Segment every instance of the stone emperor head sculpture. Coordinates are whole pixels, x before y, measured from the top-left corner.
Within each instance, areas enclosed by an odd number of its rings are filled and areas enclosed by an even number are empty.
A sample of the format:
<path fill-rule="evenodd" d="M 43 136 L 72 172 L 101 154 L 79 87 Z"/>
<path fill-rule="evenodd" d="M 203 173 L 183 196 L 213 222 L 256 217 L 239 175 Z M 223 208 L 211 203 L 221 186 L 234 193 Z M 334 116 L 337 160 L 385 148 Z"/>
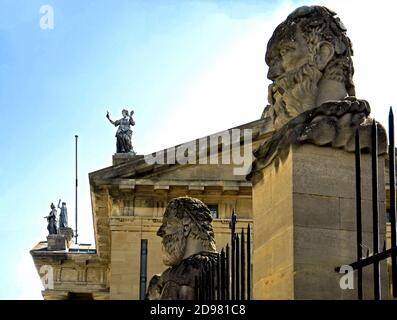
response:
<path fill-rule="evenodd" d="M 265 61 L 269 65 L 268 78 L 273 82 L 269 87 L 268 99 L 270 104 L 267 111 L 274 121 L 275 129 L 279 129 L 290 120 L 302 113 L 330 100 L 340 100 L 350 96 L 356 96 L 352 78 L 354 71 L 352 60 L 353 51 L 350 40 L 346 34 L 346 29 L 335 13 L 325 7 L 315 6 L 309 7 L 305 6 L 297 9 L 288 16 L 286 20 L 277 27 L 268 43 Z"/>
<path fill-rule="evenodd" d="M 370 111 L 369 102 L 355 98 L 355 87 L 352 80 L 354 71 L 352 59 L 353 51 L 351 42 L 346 33 L 346 28 L 333 11 L 321 6 L 305 6 L 295 9 L 275 30 L 268 43 L 265 59 L 269 67 L 267 76 L 273 82 L 269 85 L 268 94 L 268 104 L 261 117 L 271 121 L 273 128 L 273 136 L 254 151 L 255 159 L 249 179 L 260 169 L 268 165 L 274 160 L 278 161 L 286 156 L 289 145 L 303 143 L 310 143 L 320 146 L 329 146 L 350 151 L 354 151 L 354 140 L 355 132 L 359 129 L 361 140 L 361 148 L 370 151 L 371 145 L 370 125 L 373 121 L 369 117 Z M 379 148 L 379 153 L 384 153 L 386 149 L 386 133 L 382 126 L 378 124 Z"/>
<path fill-rule="evenodd" d="M 165 265 L 170 266 L 160 275 L 156 275 L 150 280 L 147 296 L 148 299 L 194 299 L 195 279 L 209 261 L 215 261 L 217 257 L 211 214 L 207 206 L 200 200 L 188 197 L 179 197 L 170 201 L 166 208 L 163 218 L 162 224 L 158 230 L 157 235 L 162 238 L 163 256 L 163 261 Z"/>

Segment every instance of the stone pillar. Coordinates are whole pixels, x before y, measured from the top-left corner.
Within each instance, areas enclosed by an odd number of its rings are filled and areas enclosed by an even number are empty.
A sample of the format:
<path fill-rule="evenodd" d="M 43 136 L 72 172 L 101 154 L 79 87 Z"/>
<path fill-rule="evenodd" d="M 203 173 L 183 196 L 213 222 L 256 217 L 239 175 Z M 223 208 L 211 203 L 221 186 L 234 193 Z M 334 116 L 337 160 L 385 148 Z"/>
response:
<path fill-rule="evenodd" d="M 335 272 L 334 267 L 356 261 L 355 165 L 354 154 L 342 150 L 305 144 L 291 147 L 288 156 L 284 162 L 276 166 L 274 162 L 262 170 L 263 178 L 253 186 L 254 245 L 253 262 L 253 291 L 254 299 L 356 299 L 357 295 L 356 290 L 342 290 L 338 284 L 342 275 Z M 362 155 L 362 199 L 363 243 L 372 249 L 372 218 L 371 155 Z M 385 236 L 385 212 L 384 157 L 379 157 L 379 185 L 380 247 L 383 247 Z M 373 267 L 366 267 L 363 273 L 364 298 L 373 299 Z M 385 261 L 381 266 L 383 297 L 388 299 Z M 355 289 L 357 284 L 355 272 Z"/>
<path fill-rule="evenodd" d="M 67 248 L 69 248 L 70 247 L 72 243 L 73 234 L 73 229 L 68 227 L 66 228 L 60 228 L 59 230 L 59 234 L 63 236 L 64 236 L 66 243 Z"/>
<path fill-rule="evenodd" d="M 65 250 L 67 247 L 67 242 L 65 236 L 60 234 L 53 234 L 47 236 L 47 240 L 48 246 L 47 250 L 50 251 L 58 251 Z"/>

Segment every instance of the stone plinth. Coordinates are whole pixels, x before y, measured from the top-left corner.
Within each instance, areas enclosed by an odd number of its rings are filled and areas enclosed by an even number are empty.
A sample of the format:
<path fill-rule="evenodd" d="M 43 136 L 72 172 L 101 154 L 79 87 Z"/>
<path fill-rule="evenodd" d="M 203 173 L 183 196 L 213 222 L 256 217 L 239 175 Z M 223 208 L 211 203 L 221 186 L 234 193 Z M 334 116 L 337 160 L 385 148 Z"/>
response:
<path fill-rule="evenodd" d="M 135 152 L 131 152 L 129 153 L 116 153 L 114 154 L 112 159 L 113 163 L 113 165 L 119 165 L 123 163 L 127 162 L 131 160 L 135 160 L 139 158 L 143 158 L 145 156 L 141 155 L 137 155 Z"/>
<path fill-rule="evenodd" d="M 69 293 L 68 291 L 56 290 L 43 290 L 42 293 L 44 300 L 68 300 L 69 298 Z"/>
<path fill-rule="evenodd" d="M 52 235 L 48 235 L 47 238 L 48 247 L 47 248 L 48 251 L 56 251 L 65 250 L 67 247 L 67 241 L 64 235 L 59 234 L 56 234 Z"/>
<path fill-rule="evenodd" d="M 290 148 L 289 154 L 285 161 L 276 168 L 274 162 L 262 170 L 263 178 L 253 186 L 254 249 L 253 262 L 253 291 L 254 299 L 356 299 L 357 295 L 356 290 L 341 290 L 339 283 L 342 275 L 335 272 L 335 267 L 356 261 L 355 163 L 353 153 L 326 147 L 321 148 L 309 144 Z M 372 204 L 371 181 L 371 155 L 362 155 L 362 197 L 363 243 L 372 249 Z M 383 247 L 386 232 L 385 217 L 384 157 L 379 157 L 379 187 L 380 247 Z M 363 273 L 364 298 L 373 299 L 373 267 L 366 267 Z M 381 266 L 383 297 L 388 299 L 385 261 Z M 355 275 L 355 289 L 357 284 Z"/>
<path fill-rule="evenodd" d="M 72 228 L 66 227 L 68 228 L 60 228 L 59 230 L 59 234 L 64 236 L 65 238 L 67 247 L 69 248 L 71 245 L 72 244 L 73 232 Z"/>

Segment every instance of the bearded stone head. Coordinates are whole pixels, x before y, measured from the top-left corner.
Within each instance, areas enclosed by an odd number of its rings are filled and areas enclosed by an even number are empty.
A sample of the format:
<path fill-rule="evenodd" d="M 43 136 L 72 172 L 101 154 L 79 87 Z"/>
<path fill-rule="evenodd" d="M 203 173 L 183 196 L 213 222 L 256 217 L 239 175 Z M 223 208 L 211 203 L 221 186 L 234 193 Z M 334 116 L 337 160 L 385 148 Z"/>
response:
<path fill-rule="evenodd" d="M 163 256 L 163 261 L 165 265 L 172 266 L 178 265 L 183 259 L 193 254 L 205 251 L 216 252 L 211 213 L 208 207 L 200 200 L 188 197 L 179 197 L 170 201 L 166 208 L 163 218 L 162 224 L 156 234 L 162 238 Z"/>
<path fill-rule="evenodd" d="M 306 111 L 318 106 L 327 101 L 340 100 L 346 97 L 356 95 L 352 78 L 354 71 L 351 57 L 353 53 L 351 42 L 346 35 L 346 29 L 334 12 L 322 6 L 304 6 L 298 8 L 289 15 L 286 20 L 277 27 L 267 45 L 266 62 L 269 66 L 268 77 L 273 83 L 269 86 L 268 100 L 269 104 L 264 111 L 263 117 L 271 117 L 276 130 L 298 115 Z"/>

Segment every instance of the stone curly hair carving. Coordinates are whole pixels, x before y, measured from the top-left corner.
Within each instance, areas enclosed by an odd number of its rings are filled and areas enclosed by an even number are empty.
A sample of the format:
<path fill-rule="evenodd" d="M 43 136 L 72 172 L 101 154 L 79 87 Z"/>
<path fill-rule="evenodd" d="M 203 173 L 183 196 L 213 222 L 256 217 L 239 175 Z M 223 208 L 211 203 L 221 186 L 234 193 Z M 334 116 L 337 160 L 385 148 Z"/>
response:
<path fill-rule="evenodd" d="M 353 78 L 354 70 L 352 59 L 353 53 L 352 43 L 346 34 L 346 29 L 339 17 L 336 17 L 336 13 L 323 6 L 303 6 L 298 8 L 289 15 L 285 21 L 278 25 L 267 45 L 266 62 L 269 64 L 272 48 L 282 39 L 294 41 L 296 36 L 296 31 L 300 28 L 304 37 L 310 48 L 315 48 L 320 41 L 326 41 L 332 44 L 335 50 L 334 56 L 325 68 L 323 76 L 328 79 L 340 81 L 344 83 L 347 91 L 350 96 L 355 96 L 355 87 L 352 78 Z"/>
<path fill-rule="evenodd" d="M 209 209 L 201 200 L 185 196 L 187 197 L 179 197 L 171 200 L 167 206 L 164 216 L 166 218 L 173 216 L 181 220 L 181 224 L 189 224 L 191 227 L 191 234 L 193 237 L 201 240 L 205 249 L 212 251 L 216 251 L 215 243 L 215 239 L 212 224 L 212 217 Z"/>

